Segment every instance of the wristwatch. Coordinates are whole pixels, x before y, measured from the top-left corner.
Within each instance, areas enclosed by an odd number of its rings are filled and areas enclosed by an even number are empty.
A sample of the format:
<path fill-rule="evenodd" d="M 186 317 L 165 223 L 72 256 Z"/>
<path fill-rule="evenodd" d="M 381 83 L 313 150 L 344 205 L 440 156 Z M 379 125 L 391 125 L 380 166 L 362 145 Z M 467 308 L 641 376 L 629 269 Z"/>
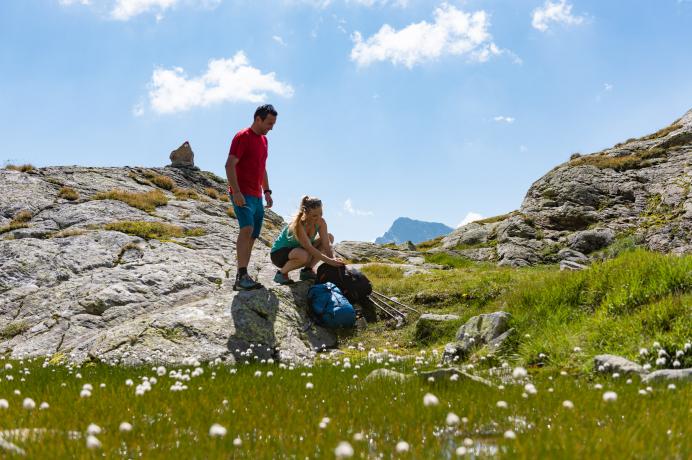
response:
<path fill-rule="evenodd" d="M 271 189 L 268 189 L 264 190 L 265 195 L 267 193 L 269 193 L 270 195 L 272 194 L 272 190 Z"/>

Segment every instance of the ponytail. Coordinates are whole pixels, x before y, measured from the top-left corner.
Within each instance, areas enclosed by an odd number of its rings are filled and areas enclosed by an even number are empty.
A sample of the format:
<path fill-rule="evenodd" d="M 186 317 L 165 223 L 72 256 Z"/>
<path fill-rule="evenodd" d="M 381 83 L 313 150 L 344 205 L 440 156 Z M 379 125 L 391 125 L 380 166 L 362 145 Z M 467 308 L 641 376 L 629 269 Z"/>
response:
<path fill-rule="evenodd" d="M 289 230 L 293 235 L 297 235 L 297 231 L 298 225 L 304 218 L 308 211 L 315 208 L 321 207 L 322 203 L 320 199 L 315 197 L 311 197 L 305 194 L 301 199 L 298 211 L 294 216 L 289 225 Z"/>

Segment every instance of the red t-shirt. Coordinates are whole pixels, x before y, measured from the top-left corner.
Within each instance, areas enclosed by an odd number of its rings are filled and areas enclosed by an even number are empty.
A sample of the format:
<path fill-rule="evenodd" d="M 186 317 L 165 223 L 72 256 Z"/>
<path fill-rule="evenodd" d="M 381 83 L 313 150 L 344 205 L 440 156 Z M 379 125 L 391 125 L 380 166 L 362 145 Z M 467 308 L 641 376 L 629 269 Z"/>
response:
<path fill-rule="evenodd" d="M 266 136 L 257 134 L 249 127 L 238 132 L 234 137 L 230 147 L 229 154 L 238 158 L 239 160 L 236 166 L 236 174 L 241 193 L 261 198 L 262 196 L 262 189 L 268 152 L 268 142 Z M 229 190 L 232 194 L 232 190 L 229 184 Z"/>

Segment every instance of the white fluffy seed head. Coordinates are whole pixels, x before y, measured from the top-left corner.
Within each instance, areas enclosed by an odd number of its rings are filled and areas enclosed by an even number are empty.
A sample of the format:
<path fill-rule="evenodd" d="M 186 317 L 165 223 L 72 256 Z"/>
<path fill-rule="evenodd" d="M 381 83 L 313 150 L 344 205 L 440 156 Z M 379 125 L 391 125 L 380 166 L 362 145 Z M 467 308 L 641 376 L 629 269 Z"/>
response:
<path fill-rule="evenodd" d="M 573 402 L 569 400 L 565 400 L 564 402 L 563 400 L 562 406 L 567 409 L 571 409 L 570 410 L 574 408 L 574 406 Z"/>
<path fill-rule="evenodd" d="M 613 391 L 608 391 L 603 394 L 603 400 L 606 402 L 613 402 L 617 400 L 617 393 L 616 393 Z"/>
<path fill-rule="evenodd" d="M 7 400 L 5 399 L 0 399 L 0 409 L 7 409 L 9 408 L 9 404 Z"/>
<path fill-rule="evenodd" d="M 23 401 L 23 408 L 27 410 L 31 410 L 35 409 L 36 405 L 36 404 L 33 399 L 29 398 L 25 398 Z"/>
<path fill-rule="evenodd" d="M 465 456 L 467 454 L 467 450 L 466 447 L 462 446 L 461 446 L 456 449 L 456 455 L 459 457 Z"/>
<path fill-rule="evenodd" d="M 124 432 L 128 432 L 132 431 L 132 427 L 133 428 L 131 424 L 127 422 L 122 422 L 119 426 L 119 431 Z"/>
<path fill-rule="evenodd" d="M 242 441 L 240 437 L 236 437 L 233 441 L 233 445 L 237 447 L 241 446 L 242 445 Z"/>
<path fill-rule="evenodd" d="M 223 437 L 225 436 L 227 432 L 226 428 L 221 425 L 217 423 L 215 423 L 210 427 L 209 431 L 209 435 L 212 437 Z"/>
<path fill-rule="evenodd" d="M 346 441 L 342 441 L 337 446 L 334 451 L 335 456 L 339 459 L 352 457 L 354 454 L 354 450 L 350 443 Z"/>
<path fill-rule="evenodd" d="M 306 389 L 310 390 L 314 388 L 314 386 L 311 382 L 307 382 L 306 385 Z"/>
<path fill-rule="evenodd" d="M 449 426 L 455 426 L 459 424 L 460 422 L 460 418 L 455 414 L 451 412 L 447 414 L 446 420 L 446 424 Z"/>
<path fill-rule="evenodd" d="M 98 449 L 100 449 L 102 445 L 100 441 L 93 435 L 88 435 L 87 439 L 86 440 L 86 447 L 91 450 Z"/>
<path fill-rule="evenodd" d="M 515 379 L 527 377 L 527 372 L 525 368 L 521 367 L 515 367 L 512 374 Z"/>
<path fill-rule="evenodd" d="M 91 423 L 87 428 L 87 434 L 92 435 L 97 435 L 101 433 L 102 431 L 102 429 L 97 425 L 93 423 Z"/>
<path fill-rule="evenodd" d="M 514 431 L 510 430 L 506 430 L 508 431 L 505 431 L 504 436 L 505 439 L 512 439 L 510 440 L 516 439 L 516 435 Z"/>
<path fill-rule="evenodd" d="M 402 440 L 397 443 L 396 448 L 396 452 L 399 453 L 404 453 L 409 451 L 410 447 L 410 446 L 407 442 Z"/>
<path fill-rule="evenodd" d="M 431 393 L 428 393 L 424 395 L 423 402 L 425 407 L 436 406 L 439 404 L 439 400 L 435 395 Z"/>
<path fill-rule="evenodd" d="M 497 405 L 498 409 L 499 408 L 505 409 L 508 408 L 508 403 L 504 401 L 500 400 L 502 401 L 498 401 L 496 405 Z"/>

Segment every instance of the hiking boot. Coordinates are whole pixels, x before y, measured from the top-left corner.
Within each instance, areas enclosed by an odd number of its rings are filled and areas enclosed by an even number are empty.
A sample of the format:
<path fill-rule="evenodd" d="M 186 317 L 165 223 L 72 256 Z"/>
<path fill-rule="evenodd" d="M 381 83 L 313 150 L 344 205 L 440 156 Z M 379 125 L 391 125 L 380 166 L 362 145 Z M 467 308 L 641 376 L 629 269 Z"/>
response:
<path fill-rule="evenodd" d="M 299 277 L 301 281 L 311 280 L 315 280 L 317 276 L 316 276 L 315 272 L 311 269 L 302 269 L 301 268 Z"/>
<path fill-rule="evenodd" d="M 288 275 L 284 275 L 280 270 L 276 272 L 276 273 L 273 280 L 277 283 L 283 285 L 287 285 L 292 284 L 295 282 L 286 276 Z"/>
<path fill-rule="evenodd" d="M 237 278 L 233 287 L 234 291 L 244 291 L 258 289 L 262 288 L 263 286 L 262 284 L 253 280 L 248 274 L 245 274 Z"/>

